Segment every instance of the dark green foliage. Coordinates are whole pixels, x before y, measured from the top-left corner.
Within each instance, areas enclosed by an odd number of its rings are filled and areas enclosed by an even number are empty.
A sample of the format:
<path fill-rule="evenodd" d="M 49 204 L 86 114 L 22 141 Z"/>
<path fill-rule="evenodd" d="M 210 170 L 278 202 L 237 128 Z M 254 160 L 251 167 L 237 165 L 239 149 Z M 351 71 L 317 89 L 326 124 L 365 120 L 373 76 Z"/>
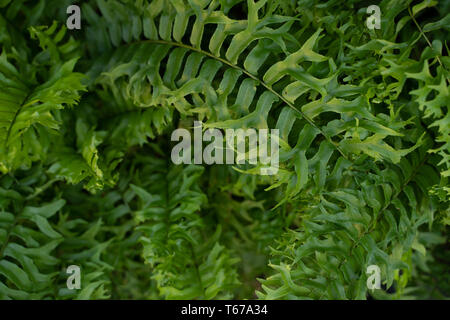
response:
<path fill-rule="evenodd" d="M 447 229 L 450 223 L 449 194 L 450 155 L 449 80 L 450 64 L 448 42 L 450 7 L 447 1 L 384 0 L 379 3 L 382 12 L 381 29 L 370 30 L 365 26 L 367 1 L 269 0 L 84 0 L 81 5 L 83 29 L 68 31 L 64 26 L 68 1 L 0 1 L 0 298 L 5 299 L 356 299 L 449 298 Z M 192 128 L 194 120 L 202 121 L 207 129 L 279 128 L 281 144 L 279 173 L 271 176 L 260 176 L 261 165 L 174 165 L 171 160 L 171 132 L 177 128 Z M 73 264 L 82 267 L 82 290 L 74 291 L 66 289 L 66 267 Z M 375 264 L 381 268 L 384 290 L 368 291 L 366 267 Z"/>

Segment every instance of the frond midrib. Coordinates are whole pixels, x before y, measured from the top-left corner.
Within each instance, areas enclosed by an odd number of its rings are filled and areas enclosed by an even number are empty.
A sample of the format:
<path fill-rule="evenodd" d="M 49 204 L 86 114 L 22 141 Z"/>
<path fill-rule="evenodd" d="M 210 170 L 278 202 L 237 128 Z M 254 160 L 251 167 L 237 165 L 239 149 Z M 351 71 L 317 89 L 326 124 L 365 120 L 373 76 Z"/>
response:
<path fill-rule="evenodd" d="M 29 90 L 29 91 L 23 100 L 20 104 L 18 109 L 17 109 L 13 118 L 8 128 L 4 143 L 5 149 L 7 148 L 12 129 L 15 123 L 18 116 L 19 115 L 26 104 L 26 103 L 32 94 L 33 90 Z"/>
<path fill-rule="evenodd" d="M 230 67 L 240 71 L 248 77 L 254 80 L 258 83 L 262 85 L 265 89 L 269 91 L 286 104 L 290 108 L 293 110 L 304 119 L 312 126 L 319 131 L 332 146 L 347 160 L 351 161 L 346 154 L 338 144 L 331 139 L 331 137 L 326 134 L 319 125 L 318 125 L 310 118 L 300 110 L 296 108 L 294 104 L 289 101 L 276 91 L 270 86 L 261 79 L 251 73 L 244 68 L 229 61 L 221 57 L 219 57 L 207 51 L 179 42 L 163 40 L 148 39 L 131 42 L 124 45 L 129 46 L 134 44 L 145 43 L 149 43 L 166 45 L 179 47 L 187 49 L 204 55 L 208 57 L 216 60 Z"/>

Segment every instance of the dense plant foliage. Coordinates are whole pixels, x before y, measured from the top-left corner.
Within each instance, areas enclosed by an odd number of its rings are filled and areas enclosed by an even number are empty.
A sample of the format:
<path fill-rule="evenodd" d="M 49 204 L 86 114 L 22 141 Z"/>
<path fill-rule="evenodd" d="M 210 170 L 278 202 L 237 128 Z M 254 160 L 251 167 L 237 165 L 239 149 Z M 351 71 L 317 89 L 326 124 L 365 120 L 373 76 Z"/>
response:
<path fill-rule="evenodd" d="M 96 0 L 79 2 L 66 0 L 0 0 L 0 299 L 227 299 L 287 299 L 448 298 L 450 254 L 448 250 L 450 147 L 448 31 L 450 26 L 450 1 L 419 0 L 348 1 L 322 0 Z M 177 128 L 192 128 L 193 120 L 200 120 L 209 128 L 276 128 L 280 130 L 280 169 L 276 175 L 262 177 L 253 165 L 174 165 L 171 160 L 171 132 Z M 82 30 L 66 30 L 67 6 L 78 3 L 82 9 Z M 382 270 L 383 290 L 368 291 L 366 267 L 377 264 Z M 78 264 L 82 271 L 82 290 L 68 290 L 66 268 Z M 381 29 L 368 30 L 366 8 L 374 3 L 381 7 Z"/>

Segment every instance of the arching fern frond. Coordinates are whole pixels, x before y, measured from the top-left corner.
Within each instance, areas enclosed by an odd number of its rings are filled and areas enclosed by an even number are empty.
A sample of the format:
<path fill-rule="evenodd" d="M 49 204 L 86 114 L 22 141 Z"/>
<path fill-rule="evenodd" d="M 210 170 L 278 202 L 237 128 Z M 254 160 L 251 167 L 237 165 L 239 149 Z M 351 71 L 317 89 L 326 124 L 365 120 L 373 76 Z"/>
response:
<path fill-rule="evenodd" d="M 207 119 L 206 127 L 229 128 L 266 128 L 275 123 L 282 129 L 284 139 L 295 141 L 298 137 L 289 137 L 290 130 L 296 121 L 296 127 L 305 127 L 303 133 L 316 136 L 318 140 L 325 139 L 319 151 L 335 157 L 341 156 L 347 159 L 353 154 L 365 153 L 377 160 L 397 161 L 416 147 L 396 151 L 385 139 L 390 136 L 400 136 L 398 132 L 389 128 L 397 126 L 395 117 L 385 114 L 373 115 L 367 88 L 339 84 L 337 80 L 340 73 L 332 59 L 316 52 L 319 45 L 320 28 L 299 45 L 295 39 L 285 35 L 296 20 L 277 15 L 267 10 L 262 14 L 266 1 L 247 1 L 249 19 L 232 21 L 216 1 L 206 1 L 200 5 L 180 1 L 170 2 L 155 1 L 147 6 L 135 6 L 114 1 L 100 1 L 98 5 L 103 16 L 92 17 L 91 23 L 97 27 L 110 28 L 110 37 L 102 39 L 119 48 L 112 54 L 108 53 L 92 66 L 90 77 L 94 83 L 109 87 L 115 96 L 125 97 L 136 105 L 143 107 L 170 107 L 185 116 L 194 116 L 200 119 Z M 121 20 L 116 6 L 133 15 L 133 28 L 127 29 L 129 18 L 122 26 L 116 22 Z M 364 139 L 352 132 L 355 125 L 365 128 Z M 322 117 L 335 112 L 334 120 L 325 126 Z M 270 66 L 268 57 L 275 57 L 279 62 Z M 187 27 L 190 18 L 194 19 L 191 31 Z M 119 27 L 123 27 L 122 38 L 112 38 L 120 34 Z M 314 159 L 324 159 L 320 152 Z M 278 28 L 271 28 L 272 25 L 282 25 Z M 114 27 L 111 19 L 117 19 Z M 290 149 L 287 154 L 296 154 Z M 260 90 L 258 97 L 254 95 Z"/>
<path fill-rule="evenodd" d="M 52 66 L 49 70 L 43 69 L 40 75 L 46 77 L 44 81 L 37 81 L 37 70 L 29 70 L 25 68 L 27 62 L 22 60 L 21 56 L 3 51 L 0 57 L 0 111 L 2 116 L 0 123 L 0 168 L 2 172 L 7 172 L 15 169 L 20 166 L 31 166 L 32 161 L 44 160 L 51 141 L 51 136 L 59 127 L 59 123 L 56 117 L 56 111 L 68 106 L 74 106 L 80 98 L 80 93 L 85 87 L 81 84 L 82 74 L 73 72 L 76 62 L 76 58 L 65 61 L 54 56 L 52 62 Z M 44 48 L 52 44 L 56 47 L 50 50 L 51 55 L 56 55 L 61 48 L 56 46 L 57 42 L 51 42 L 49 35 L 53 34 L 56 30 L 56 24 L 49 32 L 34 29 L 33 34 L 41 37 L 41 43 Z M 64 28 L 54 36 L 59 38 L 64 35 Z"/>

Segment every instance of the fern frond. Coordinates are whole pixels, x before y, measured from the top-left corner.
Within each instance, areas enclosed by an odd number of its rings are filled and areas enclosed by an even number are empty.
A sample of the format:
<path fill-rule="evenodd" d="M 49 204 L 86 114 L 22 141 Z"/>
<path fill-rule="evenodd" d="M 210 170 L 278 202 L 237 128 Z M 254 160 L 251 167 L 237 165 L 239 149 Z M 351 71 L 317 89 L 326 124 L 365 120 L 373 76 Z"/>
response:
<path fill-rule="evenodd" d="M 1 278 L 0 285 L 0 299 L 42 299 L 53 295 L 52 286 L 55 276 L 54 267 L 59 263 L 58 259 L 54 257 L 53 252 L 58 245 L 63 240 L 61 234 L 55 231 L 48 220 L 64 206 L 65 201 L 60 199 L 38 207 L 30 206 L 23 206 L 24 198 L 12 190 L 8 191 L 2 188 L 1 191 L 10 205 L 2 205 L 0 217 L 0 274 Z"/>
<path fill-rule="evenodd" d="M 417 228 L 424 224 L 431 224 L 433 220 L 430 200 L 428 198 L 428 188 L 439 180 L 438 171 L 430 166 L 424 166 L 427 148 L 423 147 L 402 160 L 401 165 L 393 165 L 379 171 L 378 175 L 355 171 L 348 167 L 341 172 L 348 188 L 340 188 L 335 191 L 324 193 L 311 208 L 303 212 L 304 221 L 298 231 L 289 233 L 273 250 L 273 257 L 277 262 L 271 265 L 278 273 L 262 281 L 264 293 L 258 293 L 259 297 L 268 299 L 301 298 L 365 299 L 367 293 L 365 269 L 373 263 L 381 268 L 387 288 L 391 287 L 395 279 L 397 284 L 397 292 L 401 292 L 398 281 L 394 276 L 397 269 L 409 270 L 406 258 L 410 250 L 417 249 Z"/>
<path fill-rule="evenodd" d="M 196 166 L 190 166 L 184 167 L 176 166 L 168 168 L 164 160 L 152 159 L 153 164 L 145 165 L 139 172 L 140 179 L 148 190 L 131 184 L 132 191 L 140 198 L 139 210 L 135 211 L 136 220 L 142 223 L 137 229 L 142 233 L 143 255 L 144 261 L 152 267 L 152 279 L 156 281 L 161 296 L 167 299 L 191 299 L 195 297 L 204 299 L 223 298 L 230 297 L 233 289 L 238 285 L 237 273 L 233 265 L 238 261 L 231 256 L 227 249 L 217 242 L 220 231 L 208 230 L 202 220 L 199 211 L 206 200 L 205 196 L 199 189 L 197 184 L 203 169 Z M 160 188 L 156 182 L 160 183 L 165 180 L 165 188 Z M 205 238 L 208 231 L 210 239 Z"/>
<path fill-rule="evenodd" d="M 22 62 L 21 57 L 14 54 L 3 51 L 0 57 L 0 111 L 2 116 L 0 124 L 0 167 L 3 173 L 13 170 L 22 165 L 30 167 L 32 162 L 38 160 L 45 160 L 46 154 L 51 142 L 51 136 L 59 129 L 59 123 L 55 116 L 57 112 L 67 106 L 74 106 L 80 98 L 80 92 L 85 89 L 81 82 L 83 75 L 79 73 L 73 72 L 77 58 L 66 61 L 55 59 L 52 68 L 41 75 L 47 76 L 44 82 L 37 83 L 35 72 L 21 68 Z M 34 34 L 42 34 L 45 32 L 34 30 Z M 56 55 L 57 49 L 53 48 L 52 52 Z M 57 27 L 53 27 L 52 34 Z"/>

